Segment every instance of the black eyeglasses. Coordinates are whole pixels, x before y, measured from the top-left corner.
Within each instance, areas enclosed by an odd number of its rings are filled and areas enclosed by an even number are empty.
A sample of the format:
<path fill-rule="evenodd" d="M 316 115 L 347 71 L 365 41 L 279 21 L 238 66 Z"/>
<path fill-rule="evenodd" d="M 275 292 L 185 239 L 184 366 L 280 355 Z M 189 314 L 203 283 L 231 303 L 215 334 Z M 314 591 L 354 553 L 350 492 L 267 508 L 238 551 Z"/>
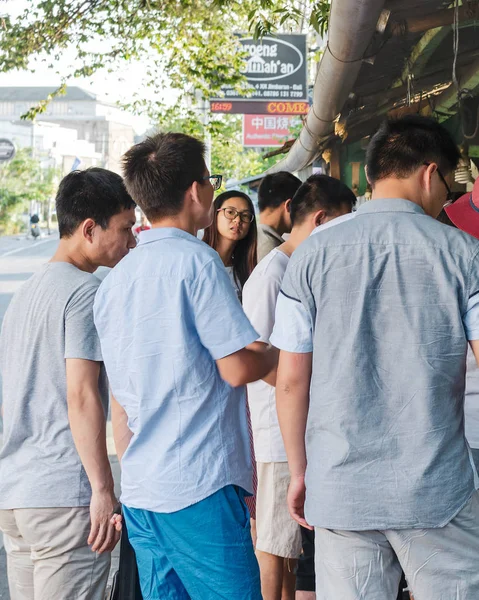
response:
<path fill-rule="evenodd" d="M 221 187 L 222 181 L 222 175 L 211 175 L 203 177 L 202 176 L 201 181 L 211 180 L 210 181 L 210 182 L 214 190 L 215 191 L 216 191 Z"/>
<path fill-rule="evenodd" d="M 243 211 L 239 211 L 232 207 L 225 207 L 217 210 L 217 212 L 223 211 L 225 218 L 231 221 L 235 219 L 239 216 L 241 221 L 245 223 L 251 223 L 254 219 L 254 214 L 247 210 Z"/>
<path fill-rule="evenodd" d="M 444 204 L 444 208 L 448 207 L 449 206 L 454 203 L 455 199 L 454 198 L 453 193 L 448 184 L 440 169 L 436 166 L 438 175 L 439 176 L 447 191 L 446 201 Z M 426 166 L 430 166 L 432 164 L 425 161 L 424 165 Z"/>

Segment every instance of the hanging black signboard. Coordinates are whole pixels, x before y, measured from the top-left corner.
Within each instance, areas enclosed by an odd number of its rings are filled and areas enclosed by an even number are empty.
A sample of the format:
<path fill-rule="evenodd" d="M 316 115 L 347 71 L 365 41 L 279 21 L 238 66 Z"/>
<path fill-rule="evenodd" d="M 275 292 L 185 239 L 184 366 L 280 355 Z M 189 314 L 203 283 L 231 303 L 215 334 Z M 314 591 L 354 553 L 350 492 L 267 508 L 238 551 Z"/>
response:
<path fill-rule="evenodd" d="M 307 85 L 306 36 L 301 34 L 288 35 L 284 34 L 279 34 L 274 36 L 267 36 L 257 40 L 251 37 L 240 37 L 240 42 L 246 55 L 243 73 L 247 79 L 249 87 L 249 92 L 247 96 L 242 96 L 231 86 L 223 87 L 224 97 L 217 100 L 228 101 L 274 100 L 281 101 L 308 101 Z"/>

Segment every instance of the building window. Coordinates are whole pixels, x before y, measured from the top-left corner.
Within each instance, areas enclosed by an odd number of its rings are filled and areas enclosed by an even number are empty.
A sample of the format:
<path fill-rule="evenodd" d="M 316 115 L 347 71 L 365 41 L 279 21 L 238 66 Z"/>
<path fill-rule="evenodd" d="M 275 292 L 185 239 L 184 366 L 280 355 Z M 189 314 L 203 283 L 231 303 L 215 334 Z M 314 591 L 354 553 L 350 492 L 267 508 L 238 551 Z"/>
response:
<path fill-rule="evenodd" d="M 58 116 L 68 114 L 68 104 L 67 102 L 59 101 L 53 101 L 50 106 L 51 106 L 51 110 L 50 114 Z"/>
<path fill-rule="evenodd" d="M 16 102 L 14 107 L 14 111 L 16 116 L 20 116 L 24 114 L 28 111 L 28 107 L 27 103 L 23 102 Z"/>
<path fill-rule="evenodd" d="M 14 103 L 12 102 L 0 102 L 0 115 L 5 116 L 13 115 L 14 113 Z"/>

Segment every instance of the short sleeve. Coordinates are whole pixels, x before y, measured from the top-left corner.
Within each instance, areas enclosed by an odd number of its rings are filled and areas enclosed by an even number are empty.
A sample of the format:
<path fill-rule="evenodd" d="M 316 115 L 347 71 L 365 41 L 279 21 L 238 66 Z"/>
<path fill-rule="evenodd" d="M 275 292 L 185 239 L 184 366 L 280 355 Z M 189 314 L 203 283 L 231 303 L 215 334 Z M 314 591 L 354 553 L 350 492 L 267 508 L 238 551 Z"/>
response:
<path fill-rule="evenodd" d="M 192 313 L 197 333 L 203 345 L 210 353 L 214 360 L 219 360 L 240 350 L 258 339 L 258 335 L 250 323 L 243 310 L 225 268 L 219 258 L 210 261 L 191 284 L 190 300 Z"/>
<path fill-rule="evenodd" d="M 273 330 L 276 305 L 280 288 L 280 281 L 275 278 L 265 275 L 262 277 L 254 272 L 245 285 L 243 292 L 243 304 L 244 310 L 254 329 L 259 333 L 259 337 L 258 341 L 268 344 Z"/>
<path fill-rule="evenodd" d="M 479 340 L 479 293 L 477 293 L 469 299 L 466 312 L 463 318 L 463 322 L 466 334 L 467 340 L 470 341 L 475 340 Z"/>
<path fill-rule="evenodd" d="M 101 362 L 102 358 L 100 342 L 94 322 L 93 307 L 98 286 L 94 285 L 87 285 L 78 289 L 69 301 L 66 307 L 65 314 L 65 359 L 82 359 Z"/>
<path fill-rule="evenodd" d="M 313 331 L 310 314 L 298 299 L 287 296 L 284 292 L 280 292 L 277 302 L 274 328 L 270 340 L 271 344 L 281 350 L 294 353 L 308 353 L 313 351 Z"/>
<path fill-rule="evenodd" d="M 463 322 L 467 338 L 469 341 L 474 340 L 479 340 L 479 249 L 476 249 L 470 264 L 469 271 L 469 296 L 465 313 L 463 316 Z"/>

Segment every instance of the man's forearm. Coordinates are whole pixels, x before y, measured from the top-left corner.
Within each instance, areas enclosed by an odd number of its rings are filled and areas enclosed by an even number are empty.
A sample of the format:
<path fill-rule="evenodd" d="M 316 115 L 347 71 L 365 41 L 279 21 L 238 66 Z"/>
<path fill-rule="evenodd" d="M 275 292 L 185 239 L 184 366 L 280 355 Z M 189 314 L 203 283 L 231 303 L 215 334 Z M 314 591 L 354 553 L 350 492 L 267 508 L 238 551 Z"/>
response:
<path fill-rule="evenodd" d="M 113 479 L 107 450 L 106 437 L 106 422 L 100 399 L 97 394 L 91 392 L 86 394 L 70 395 L 68 403 L 68 413 L 73 439 L 93 491 L 113 491 Z"/>
<path fill-rule="evenodd" d="M 244 362 L 244 375 L 245 383 L 253 382 L 267 377 L 275 368 L 277 355 L 274 348 L 267 348 L 269 349 L 259 351 L 246 349 L 243 352 L 245 353 L 243 358 Z"/>
<path fill-rule="evenodd" d="M 113 494 L 113 479 L 107 451 L 106 438 L 106 421 L 104 411 L 99 393 L 98 382 L 100 370 L 100 362 L 79 359 L 66 359 L 68 417 L 74 442 L 94 493 L 106 491 Z"/>
<path fill-rule="evenodd" d="M 216 361 L 221 377 L 233 387 L 241 386 L 264 378 L 275 368 L 276 362 L 276 353 L 275 349 L 271 348 L 264 350 L 252 350 L 248 347 Z"/>
<path fill-rule="evenodd" d="M 132 431 L 128 428 L 128 418 L 125 411 L 112 395 L 111 410 L 113 434 L 117 455 L 120 463 L 133 435 Z"/>
<path fill-rule="evenodd" d="M 295 477 L 304 475 L 306 468 L 305 433 L 309 407 L 309 395 L 311 371 L 311 354 L 293 354 L 281 351 L 276 384 L 276 403 L 279 423 L 286 451 L 291 476 Z"/>
<path fill-rule="evenodd" d="M 264 352 L 268 351 L 273 358 L 273 366 L 266 375 L 261 378 L 265 382 L 274 387 L 276 386 L 277 369 L 279 358 L 279 350 L 269 345 L 262 342 L 254 342 L 248 346 L 247 345 L 247 350 L 251 350 L 255 352 Z"/>

